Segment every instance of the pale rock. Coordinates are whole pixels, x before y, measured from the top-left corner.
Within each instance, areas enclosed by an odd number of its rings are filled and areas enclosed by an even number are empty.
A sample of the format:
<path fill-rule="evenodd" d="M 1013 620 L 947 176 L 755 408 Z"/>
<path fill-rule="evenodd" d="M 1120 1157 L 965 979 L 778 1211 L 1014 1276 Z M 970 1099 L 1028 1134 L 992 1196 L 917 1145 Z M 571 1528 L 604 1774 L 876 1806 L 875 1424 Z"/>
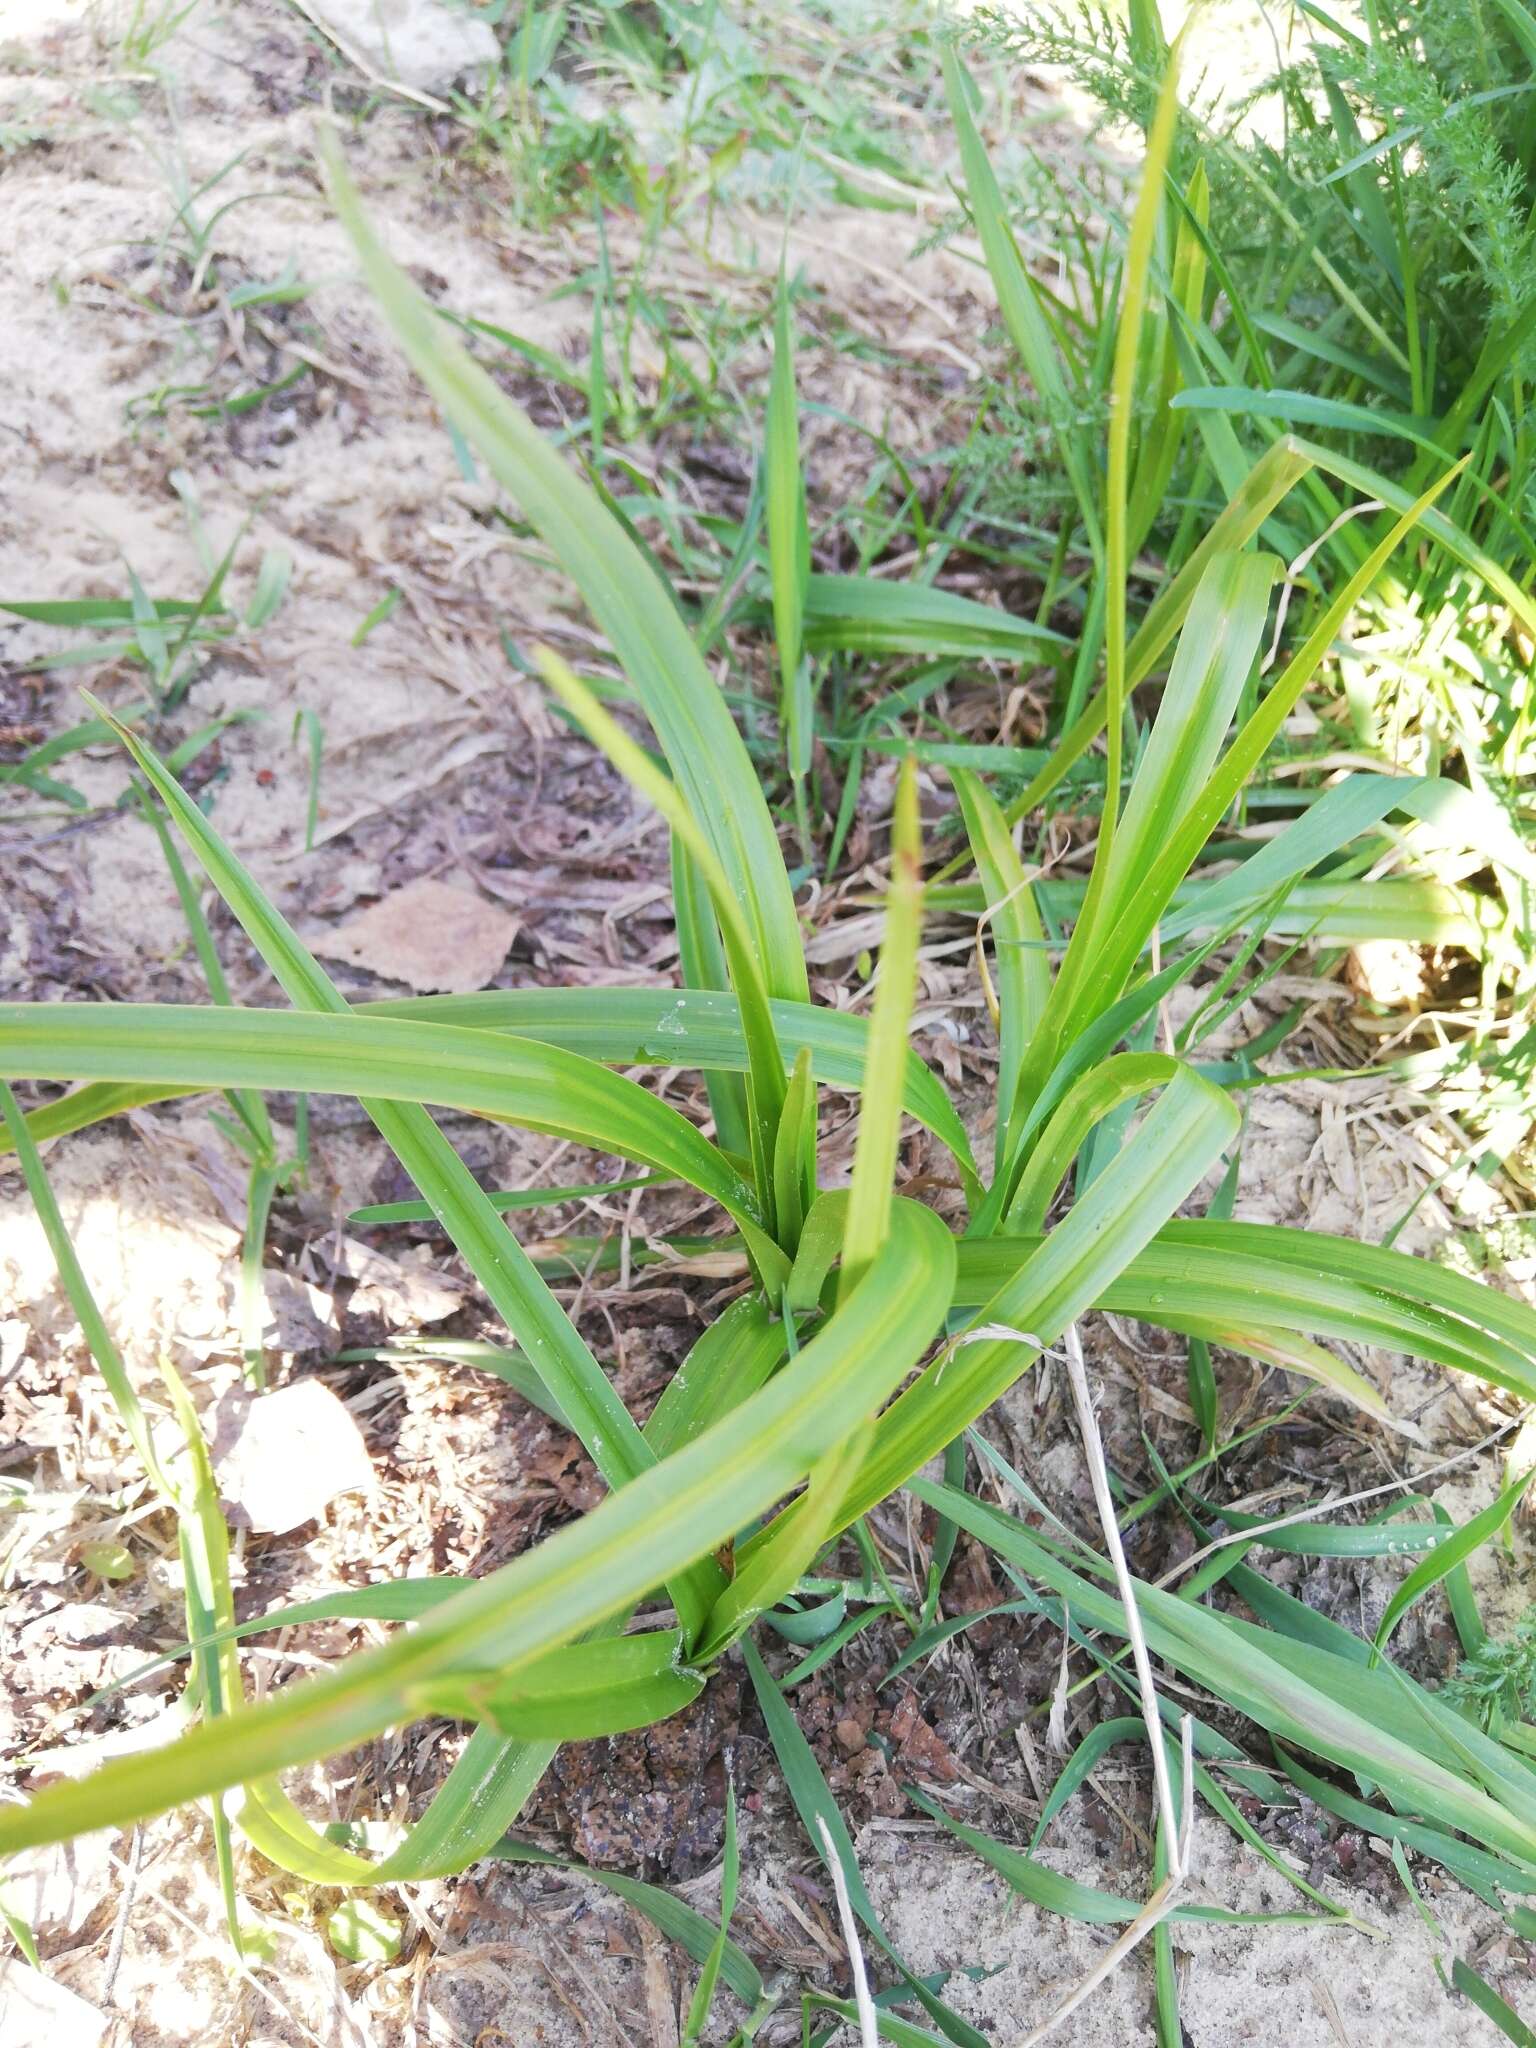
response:
<path fill-rule="evenodd" d="M 335 40 L 344 53 L 364 62 L 379 75 L 414 91 L 441 94 L 467 75 L 496 69 L 501 51 L 491 26 L 466 7 L 446 4 L 446 0 L 305 0 L 305 11 Z"/>
<path fill-rule="evenodd" d="M 1345 981 L 1358 995 L 1390 1012 L 1419 1009 L 1427 999 L 1431 982 L 1424 950 L 1395 939 L 1365 940 L 1350 951 L 1345 964 Z"/>

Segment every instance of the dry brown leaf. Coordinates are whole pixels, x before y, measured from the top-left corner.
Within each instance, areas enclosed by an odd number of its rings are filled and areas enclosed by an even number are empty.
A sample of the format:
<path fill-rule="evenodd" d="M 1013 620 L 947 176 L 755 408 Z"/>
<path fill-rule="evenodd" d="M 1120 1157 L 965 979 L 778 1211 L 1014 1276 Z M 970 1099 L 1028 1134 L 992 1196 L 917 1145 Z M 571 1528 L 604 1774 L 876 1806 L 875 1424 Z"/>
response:
<path fill-rule="evenodd" d="M 430 878 L 408 883 L 340 926 L 311 940 L 314 950 L 326 958 L 346 962 L 420 992 L 468 993 L 487 987 L 504 962 L 518 927 L 515 917 L 463 889 Z"/>
<path fill-rule="evenodd" d="M 211 1451 L 220 1491 L 232 1524 L 259 1533 L 283 1533 L 317 1518 L 331 1500 L 342 1493 L 372 1489 L 373 1467 L 357 1424 L 340 1400 L 318 1379 L 303 1379 L 270 1393 L 255 1395 L 242 1385 L 233 1386 L 213 1405 Z"/>
<path fill-rule="evenodd" d="M 262 1335 L 265 1347 L 292 1355 L 334 1348 L 337 1336 L 334 1303 L 325 1291 L 280 1269 L 267 1268 L 262 1275 L 269 1319 Z"/>
<path fill-rule="evenodd" d="M 110 1841 L 105 1833 L 85 1835 L 70 1842 L 25 1850 L 6 1863 L 4 1882 L 6 1903 L 36 1933 L 78 1931 L 112 1883 Z M 0 2026 L 0 2042 L 10 2038 Z M 0 1989 L 0 2008 L 3 2012 L 3 1993 Z"/>
<path fill-rule="evenodd" d="M 352 1317 L 377 1316 L 394 1328 L 438 1321 L 456 1312 L 462 1306 L 465 1290 L 457 1281 L 428 1263 L 394 1259 L 355 1239 L 343 1238 L 335 1259 L 335 1271 L 358 1282 L 347 1308 Z"/>

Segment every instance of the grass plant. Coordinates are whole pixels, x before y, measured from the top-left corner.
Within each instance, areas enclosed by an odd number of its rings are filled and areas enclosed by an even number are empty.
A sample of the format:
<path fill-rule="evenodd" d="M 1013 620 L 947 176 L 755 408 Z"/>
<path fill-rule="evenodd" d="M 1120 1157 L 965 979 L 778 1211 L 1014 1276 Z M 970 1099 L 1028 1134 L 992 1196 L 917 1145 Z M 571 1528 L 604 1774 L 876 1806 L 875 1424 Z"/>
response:
<path fill-rule="evenodd" d="M 1465 1561 L 1513 1512 L 1518 1486 L 1468 1524 L 1234 1523 L 1196 1489 L 1224 1444 L 1207 1388 L 1205 1451 L 1141 1500 L 1119 1495 L 1120 1526 L 1172 1505 L 1204 1546 L 1175 1584 L 1146 1584 L 1054 1519 L 975 1428 L 992 1404 L 1095 1310 L 1118 1312 L 1297 1373 L 1380 1419 L 1380 1390 L 1334 1346 L 1403 1352 L 1536 1399 L 1536 1313 L 1483 1282 L 1387 1248 L 1228 1219 L 1223 1199 L 1256 1071 L 1203 1045 L 1265 939 L 1391 910 L 1393 882 L 1370 873 L 1385 829 L 1494 863 L 1506 907 L 1521 898 L 1532 864 L 1512 823 L 1492 849 L 1439 760 L 1353 767 L 1232 860 L 1224 834 L 1346 630 L 1394 579 L 1410 604 L 1427 555 L 1477 579 L 1521 623 L 1531 601 L 1459 517 L 1480 425 L 1438 426 L 1396 477 L 1282 429 L 1246 449 L 1209 393 L 1206 196 L 1198 172 L 1170 178 L 1180 131 L 1174 69 L 1158 49 L 1141 194 L 1119 254 L 1103 437 L 1056 423 L 1089 562 L 1080 639 L 886 578 L 809 575 L 786 319 L 782 326 L 766 467 L 769 583 L 792 780 L 804 779 L 809 650 L 964 661 L 980 645 L 1039 648 L 1061 663 L 1068 725 L 1026 791 L 1005 808 L 976 763 L 951 765 L 969 876 L 946 895 L 925 880 L 915 759 L 903 761 L 893 802 L 878 974 L 869 1018 L 812 1004 L 800 910 L 760 778 L 688 617 L 624 522 L 488 377 L 385 252 L 332 146 L 326 167 L 365 279 L 417 375 L 577 588 L 612 652 L 612 671 L 587 681 L 547 651 L 538 660 L 553 697 L 663 817 L 673 838 L 682 987 L 520 992 L 350 1005 L 133 722 L 92 707 L 275 979 L 290 1008 L 208 1005 L 0 1005 L 0 1074 L 76 1089 L 25 1114 L 5 1087 L 5 1125 L 108 1390 L 182 1536 L 189 1588 L 187 1733 L 0 1808 L 0 1852 L 136 1822 L 186 1801 L 211 1800 L 231 1921 L 239 1928 L 231 1827 L 273 1863 L 317 1885 L 367 1888 L 461 1870 L 482 1855 L 537 1856 L 510 1833 L 560 1742 L 646 1726 L 695 1700 L 723 1658 L 742 1656 L 808 1840 L 889 1983 L 847 2005 L 807 1992 L 806 2035 L 851 2017 L 894 2042 L 980 2042 L 978 2031 L 893 1948 L 793 1706 L 794 1685 L 876 1617 L 904 1630 L 908 1668 L 976 1618 L 942 1613 L 945 1567 L 962 1530 L 992 1551 L 1024 1611 L 1061 1630 L 1077 1669 L 1139 1700 L 1123 1647 L 1145 1639 L 1168 1815 L 1191 1796 L 1288 1879 L 1295 1909 L 1261 1917 L 1178 1895 L 1155 1938 L 1159 2039 L 1180 2039 L 1167 1923 L 1350 1917 L 1275 1856 L 1238 1802 L 1310 1798 L 1458 1878 L 1524 1929 L 1536 1891 L 1536 1761 L 1518 1700 L 1485 1650 L 1462 1697 L 1435 1695 L 1392 1660 L 1392 1625 L 1443 1588 L 1469 1654 L 1483 1649 Z M 507 1328 L 501 1370 L 578 1436 L 608 1490 L 603 1502 L 483 1579 L 386 1582 L 233 1626 L 226 1552 L 191 1403 L 168 1385 L 194 1479 L 169 1474 L 59 1217 L 38 1147 L 135 1104 L 221 1089 L 253 1136 L 252 1172 L 281 1173 L 263 1091 L 355 1095 Z M 751 1286 L 701 1335 L 642 1429 L 529 1252 L 428 1112 L 432 1104 L 560 1136 L 707 1196 Z M 999 1035 L 991 1160 L 977 1162 L 958 1107 L 908 1044 L 925 900 L 975 915 Z M 309 1822 L 280 1774 L 438 1714 L 473 1731 L 431 1806 L 389 1846 Z M 957 59 L 947 79 L 970 199 L 1007 326 L 1047 395 L 1061 324 L 1018 258 Z M 1098 1924 L 1136 1924 L 1141 1903 L 1063 1878 L 1037 1852 L 1050 1818 L 1111 1742 L 1156 1739 L 1131 1717 L 1094 1732 L 1070 1761 L 1028 1850 L 992 1839 L 915 1790 L 912 1798 L 1038 1906 Z M 743 2042 L 780 2000 L 729 1933 L 739 1854 L 732 1816 L 719 1923 L 640 1883 L 597 1872 L 698 1961 L 690 2040 L 724 1986 L 744 2007 Z M 1340 1553 L 1423 1552 L 1370 1644 L 1268 1582 L 1251 1558 Z M 1105 735 L 1094 862 L 1077 893 L 1040 888 L 1013 828 L 1091 749 Z M 250 1704 L 241 1691 L 238 1638 L 321 1614 L 399 1622 L 388 1641 Z M 845 1562 L 874 1552 L 862 1519 L 901 1488 L 932 1513 L 927 1574 L 904 1586 Z M 1137 603 L 1139 555 L 1187 445 L 1208 468 L 1209 523 L 1185 523 L 1153 602 Z M 901 1191 L 897 1148 L 908 1115 L 949 1153 L 947 1214 Z M 851 1181 L 823 1185 L 817 1111 L 823 1088 L 859 1099 Z M 630 1075 L 663 1064 L 706 1073 L 713 1117 L 696 1124 Z M 1205 996 L 1184 1036 L 1154 1050 L 1159 1007 L 1184 984 Z M 765 1628 L 804 1653 L 779 1680 L 757 1644 Z M 1202 1701 L 1180 1748 L 1167 1674 Z M 1165 1818 L 1149 1891 L 1183 1866 Z M 135 603 L 121 623 L 163 638 L 170 620 Z M 1162 691 L 1145 725 L 1134 693 L 1155 678 Z M 1290 594 L 1286 650 L 1267 663 Z"/>

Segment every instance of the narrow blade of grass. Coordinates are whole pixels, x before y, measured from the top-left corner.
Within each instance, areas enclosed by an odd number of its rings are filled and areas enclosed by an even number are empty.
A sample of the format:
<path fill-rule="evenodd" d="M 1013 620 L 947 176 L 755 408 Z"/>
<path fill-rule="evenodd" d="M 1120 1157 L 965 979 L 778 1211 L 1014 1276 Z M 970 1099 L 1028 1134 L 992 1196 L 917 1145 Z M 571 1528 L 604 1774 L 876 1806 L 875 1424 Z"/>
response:
<path fill-rule="evenodd" d="M 613 646 L 659 737 L 683 797 L 713 846 L 751 933 L 752 949 L 773 996 L 805 1001 L 807 985 L 795 908 L 773 825 L 744 745 L 680 615 L 628 535 L 462 347 L 388 255 L 367 219 L 335 141 L 323 131 L 320 144 L 336 209 L 398 342 L 447 415 L 472 442 L 571 575 Z"/>
<path fill-rule="evenodd" d="M 899 773 L 892 830 L 891 874 L 877 988 L 871 1025 L 860 1119 L 843 1241 L 840 1298 L 859 1283 L 884 1240 L 891 1210 L 902 1106 L 901 1076 L 908 1049 L 907 1040 L 915 988 L 922 905 L 921 850 L 915 771 L 909 760 Z"/>

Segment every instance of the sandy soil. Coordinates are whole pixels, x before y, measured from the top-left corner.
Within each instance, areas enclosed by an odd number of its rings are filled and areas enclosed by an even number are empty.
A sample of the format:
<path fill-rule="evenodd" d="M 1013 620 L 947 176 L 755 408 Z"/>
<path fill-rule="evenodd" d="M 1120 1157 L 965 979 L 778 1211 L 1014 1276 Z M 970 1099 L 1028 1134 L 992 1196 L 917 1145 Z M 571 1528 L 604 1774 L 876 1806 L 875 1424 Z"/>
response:
<path fill-rule="evenodd" d="M 309 141 L 332 61 L 275 0 L 195 13 L 155 59 L 161 83 L 130 76 L 95 10 L 12 0 L 0 13 L 0 119 L 27 136 L 0 165 L 7 491 L 0 512 L 0 592 L 36 600 L 123 591 L 128 564 L 155 595 L 195 596 L 205 573 L 173 476 L 190 477 L 216 553 L 240 531 L 230 588 L 243 600 L 269 547 L 292 554 L 292 587 L 272 621 L 209 654 L 169 737 L 237 712 L 198 772 L 211 815 L 289 917 L 317 944 L 403 884 L 432 876 L 513 917 L 502 980 L 654 980 L 672 968 L 663 841 L 501 656 L 496 633 L 588 649 L 590 633 L 556 578 L 484 513 L 487 501 L 363 304 L 314 175 Z M 389 1969 L 337 1962 L 317 1926 L 332 1900 L 242 1857 L 246 1897 L 281 1930 L 276 1965 L 234 1969 L 223 1937 L 207 1825 L 194 1813 L 51 1860 L 32 1883 L 48 1976 L 90 2002 L 110 2043 L 675 2043 L 691 1971 L 616 1899 L 562 1873 L 492 1866 L 405 1893 L 406 1959 Z M 80 1702 L 179 1630 L 172 1554 L 118 1587 L 83 1577 L 79 1546 L 135 1517 L 132 1467 L 18 1181 L 0 1178 L 0 1389 L 8 1470 L 26 1462 L 44 1495 L 6 1561 L 11 1639 L 0 1681 L 5 1748 L 141 1738 L 172 1697 L 163 1679 L 135 1687 L 106 1718 Z M 560 1436 L 497 1383 L 430 1359 L 323 1371 L 362 1431 L 378 1480 L 292 1539 L 238 1547 L 242 1612 L 383 1570 L 479 1570 L 517 1552 L 550 1512 L 595 1498 L 593 1476 Z M 83 1261 L 148 1400 L 164 1346 L 207 1407 L 235 1380 L 234 1286 L 244 1186 L 204 1107 L 163 1107 L 56 1146 L 48 1162 Z M 717 1900 L 719 1788 L 729 1767 L 745 1800 L 740 1938 L 771 1966 L 846 1985 L 836 1919 L 752 1716 L 727 1692 L 687 1747 L 623 1750 L 624 1799 L 569 1762 L 530 1817 L 548 1839 L 671 1882 L 705 1911 Z M 1403 1903 L 1379 1845 L 1314 1833 L 1285 1852 L 1384 1938 L 1338 1929 L 1179 1930 L 1187 2039 L 1201 2048 L 1314 2040 L 1386 2048 L 1412 2027 L 1445 2044 L 1486 2040 L 1486 2023 L 1440 1995 L 1429 1934 Z M 0 808 L 0 994 L 198 1001 L 202 988 L 152 834 L 115 804 L 120 760 L 99 748 L 68 765 L 92 809 L 76 824 L 41 826 L 24 791 Z M 348 1104 L 317 1105 L 312 1181 L 279 1204 L 268 1270 L 276 1346 L 291 1373 L 429 1321 L 465 1334 L 484 1327 L 467 1285 L 425 1232 L 390 1239 L 384 1270 L 361 1271 L 341 1220 L 356 1203 L 397 1193 L 381 1148 Z M 557 293 L 588 257 L 572 235 L 518 236 L 415 109 L 384 103 L 347 137 L 353 167 L 395 251 L 447 308 L 501 323 L 556 354 L 584 351 L 589 303 Z M 992 1873 L 921 1821 L 886 1813 L 860 1779 L 858 1853 L 893 1936 L 918 1969 L 981 1962 L 992 1974 L 947 1994 L 995 2042 L 1021 2038 L 1102 1951 L 1102 1935 L 1017 1906 Z M 1433 1169 L 1415 1135 L 1365 1085 L 1266 1092 L 1256 1107 L 1238 1213 L 1378 1234 Z M 980 328 L 970 272 L 953 254 L 910 259 L 900 231 L 826 210 L 805 221 L 796 253 L 854 317 L 962 383 Z M 434 1724 L 308 1775 L 306 1796 L 334 1813 L 409 1814 L 443 1774 L 454 1740 Z M 1033 1793 L 993 1671 L 1003 1653 L 1042 1668 L 1050 1646 L 1000 1639 L 987 1651 L 985 1709 L 955 1808 L 997 1831 L 1026 1829 Z M 1139 1769 L 1110 1761 L 1053 1837 L 1058 1869 L 1131 1892 L 1146 1882 L 1136 1834 L 1117 1814 L 1145 1809 Z M 619 1329 L 600 1290 L 582 1303 L 636 1401 L 656 1390 L 709 1295 L 707 1281 L 654 1289 Z M 198 249 L 168 243 L 182 196 L 222 172 L 199 217 L 232 200 L 211 241 L 224 280 L 309 279 L 304 304 L 233 324 L 197 290 Z M 1182 1364 L 1132 1331 L 1097 1333 L 1112 1429 L 1178 1424 Z M 1499 1401 L 1375 1360 L 1395 1407 L 1444 1456 L 1504 1418 Z M 1059 1397 L 1029 1387 L 1004 1402 L 997 1422 L 1064 1506 L 1084 1501 L 1084 1475 Z M 75 723 L 74 671 L 30 667 L 61 635 L 8 622 L 4 721 L 55 733 Z M 909 445 L 924 431 L 918 392 L 829 355 L 825 398 Z M 697 252 L 676 254 L 679 286 L 762 302 L 778 227 L 745 220 L 713 272 Z M 227 392 L 291 344 L 310 370 L 289 392 L 235 421 L 145 399 L 176 385 Z M 1149 1969 L 1138 1961 L 1102 1989 L 1061 2038 L 1090 2044 L 1152 2041 Z M 1522 1973 L 1500 1924 L 1451 1884 L 1426 1881 L 1450 1947 L 1511 1988 Z M 1205 1897 L 1262 1911 L 1295 1898 L 1208 1820 L 1197 1859 Z M 548 1146 L 465 1126 L 471 1162 L 506 1183 L 541 1171 Z M 944 1753 L 976 1668 L 966 1648 L 940 1661 L 923 1724 Z M 249 1661 L 258 1686 L 367 1637 L 335 1624 Z M 325 730 L 316 848 L 303 852 L 307 779 L 293 718 L 308 709 Z M 967 966 L 926 968 L 929 1021 L 977 1008 Z M 223 931 L 237 1001 L 272 999 L 260 963 Z M 1479 1562 L 1494 1613 L 1523 1607 L 1513 1568 Z M 1490 1496 L 1491 1460 L 1441 1491 L 1460 1514 Z M 1384 1600 L 1380 1579 L 1340 1573 L 1328 1599 Z M 360 647 L 353 632 L 391 588 L 401 601 Z M 1358 1453 L 1374 1476 L 1397 1452 L 1375 1433 Z M 110 700 L 131 693 L 121 674 L 85 672 Z M 359 967 L 336 970 L 349 990 L 386 985 Z M 1415 1226 L 1427 1244 L 1444 1222 L 1432 1201 Z M 1334 1029 L 1330 988 L 1314 1028 Z"/>

